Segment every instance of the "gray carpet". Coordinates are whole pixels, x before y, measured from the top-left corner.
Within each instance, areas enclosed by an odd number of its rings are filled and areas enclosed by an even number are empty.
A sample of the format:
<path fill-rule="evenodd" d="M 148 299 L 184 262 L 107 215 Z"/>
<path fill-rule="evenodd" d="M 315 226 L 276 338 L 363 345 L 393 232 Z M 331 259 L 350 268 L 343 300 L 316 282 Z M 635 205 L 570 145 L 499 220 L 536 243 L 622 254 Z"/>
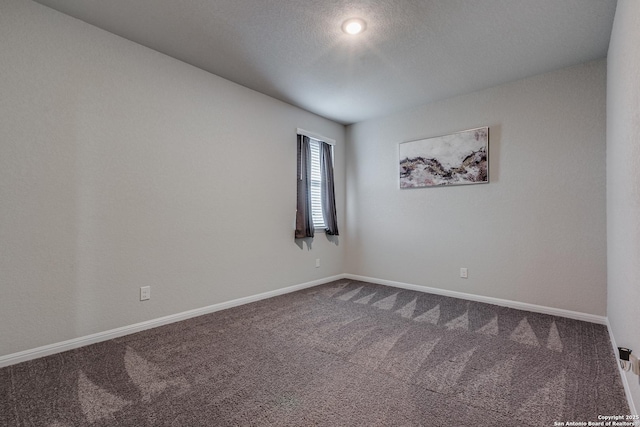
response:
<path fill-rule="evenodd" d="M 597 421 L 598 415 L 617 415 L 629 413 L 606 326 L 366 283 L 344 280 L 176 323 L 94 345 L 0 369 L 0 426 L 260 426 L 552 426 L 555 421 Z"/>

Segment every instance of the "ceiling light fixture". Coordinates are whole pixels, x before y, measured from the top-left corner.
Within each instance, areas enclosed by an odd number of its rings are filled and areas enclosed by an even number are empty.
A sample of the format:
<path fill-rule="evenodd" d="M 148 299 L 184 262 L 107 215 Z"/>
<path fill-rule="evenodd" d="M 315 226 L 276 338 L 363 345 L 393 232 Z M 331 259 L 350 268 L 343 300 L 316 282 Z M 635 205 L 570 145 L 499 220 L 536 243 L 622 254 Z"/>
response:
<path fill-rule="evenodd" d="M 342 30 L 346 33 L 352 35 L 356 35 L 362 32 L 366 29 L 366 22 L 359 18 L 352 18 L 345 21 L 342 25 Z"/>

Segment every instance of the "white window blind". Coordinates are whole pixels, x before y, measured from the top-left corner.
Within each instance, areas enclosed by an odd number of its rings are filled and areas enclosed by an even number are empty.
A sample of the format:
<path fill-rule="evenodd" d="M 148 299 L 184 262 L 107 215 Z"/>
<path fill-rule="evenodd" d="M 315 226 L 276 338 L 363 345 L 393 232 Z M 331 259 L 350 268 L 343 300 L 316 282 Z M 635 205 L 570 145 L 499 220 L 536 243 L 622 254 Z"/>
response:
<path fill-rule="evenodd" d="M 315 228 L 321 230 L 326 228 L 322 209 L 321 186 L 320 159 L 320 150 L 319 141 L 310 138 L 311 162 L 311 181 L 310 186 L 312 217 L 313 223 Z"/>

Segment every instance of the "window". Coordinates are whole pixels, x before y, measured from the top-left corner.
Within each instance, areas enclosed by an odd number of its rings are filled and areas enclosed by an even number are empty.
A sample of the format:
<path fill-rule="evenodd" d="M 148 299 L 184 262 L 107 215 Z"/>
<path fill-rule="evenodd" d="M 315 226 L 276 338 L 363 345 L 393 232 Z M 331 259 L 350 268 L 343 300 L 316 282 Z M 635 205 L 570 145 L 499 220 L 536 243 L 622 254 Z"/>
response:
<path fill-rule="evenodd" d="M 316 230 L 324 230 L 326 227 L 323 213 L 321 192 L 322 186 L 322 179 L 320 169 L 320 145 L 318 140 L 310 139 L 311 163 L 311 179 L 310 184 L 311 210 L 313 223 Z"/>
<path fill-rule="evenodd" d="M 335 141 L 311 134 L 298 128 L 298 163 L 297 202 L 295 235 L 296 239 L 314 237 L 314 230 L 323 230 L 329 235 L 338 235 L 334 188 L 333 159 L 333 145 Z"/>

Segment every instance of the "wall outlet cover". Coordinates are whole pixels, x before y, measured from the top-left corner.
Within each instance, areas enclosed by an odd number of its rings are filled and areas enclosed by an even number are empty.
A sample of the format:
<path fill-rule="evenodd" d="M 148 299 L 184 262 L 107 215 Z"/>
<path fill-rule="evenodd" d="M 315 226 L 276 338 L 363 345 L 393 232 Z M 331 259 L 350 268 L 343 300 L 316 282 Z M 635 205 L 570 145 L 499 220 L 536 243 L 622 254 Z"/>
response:
<path fill-rule="evenodd" d="M 639 361 L 638 357 L 633 354 L 629 354 L 629 360 L 631 364 L 631 369 L 634 374 L 639 375 L 640 375 L 640 368 Z"/>
<path fill-rule="evenodd" d="M 140 300 L 142 301 L 151 299 L 150 298 L 150 286 L 145 286 L 140 288 Z"/>

